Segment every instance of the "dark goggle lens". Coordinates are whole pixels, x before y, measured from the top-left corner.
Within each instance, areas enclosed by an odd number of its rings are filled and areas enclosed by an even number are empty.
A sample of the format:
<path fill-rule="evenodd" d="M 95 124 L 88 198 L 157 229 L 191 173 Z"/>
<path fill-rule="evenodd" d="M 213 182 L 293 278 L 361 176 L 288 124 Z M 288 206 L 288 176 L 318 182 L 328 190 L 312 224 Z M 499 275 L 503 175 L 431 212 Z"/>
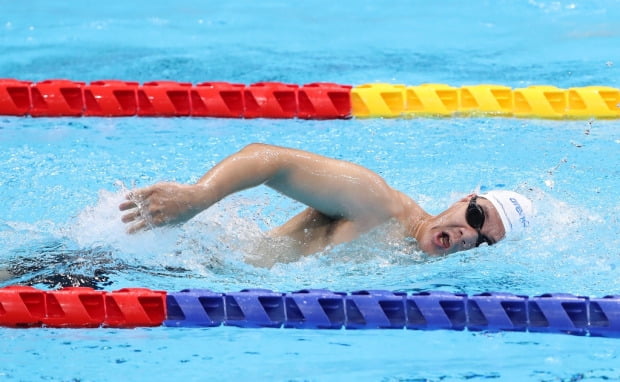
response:
<path fill-rule="evenodd" d="M 483 209 L 476 202 L 477 197 L 475 196 L 471 199 L 466 212 L 466 221 L 470 226 L 478 231 L 478 236 L 476 244 L 476 247 L 480 246 L 483 243 L 487 243 L 488 245 L 492 245 L 492 241 L 480 232 L 481 229 L 485 221 L 485 215 Z"/>
<path fill-rule="evenodd" d="M 484 211 L 482 209 L 476 202 L 476 197 L 473 197 L 470 202 L 468 207 L 466 211 L 466 221 L 472 228 L 477 229 L 481 229 L 484 223 L 485 219 Z"/>

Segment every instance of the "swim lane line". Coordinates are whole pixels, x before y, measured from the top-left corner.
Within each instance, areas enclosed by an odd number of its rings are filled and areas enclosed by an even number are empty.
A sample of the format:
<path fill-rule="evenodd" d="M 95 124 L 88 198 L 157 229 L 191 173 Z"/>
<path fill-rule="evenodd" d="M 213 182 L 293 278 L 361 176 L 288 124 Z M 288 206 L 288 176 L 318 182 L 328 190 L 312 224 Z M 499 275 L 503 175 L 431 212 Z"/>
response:
<path fill-rule="evenodd" d="M 169 81 L 147 82 L 143 84 L 129 81 L 109 80 L 86 83 L 67 80 L 49 80 L 34 82 L 11 79 L 0 79 L 0 115 L 44 117 L 70 116 L 77 117 L 122 117 L 133 116 L 158 117 L 275 118 L 326 119 L 364 118 L 465 117 L 482 117 L 491 116 L 525 118 L 570 119 L 620 119 L 620 89 L 603 86 L 576 87 L 565 89 L 544 85 L 515 88 L 499 85 L 475 85 L 458 87 L 442 84 L 425 84 L 410 86 L 399 84 L 374 83 L 355 86 L 330 83 L 315 83 L 300 85 L 275 82 L 261 82 L 248 85 L 223 82 L 205 82 L 197 84 Z"/>
<path fill-rule="evenodd" d="M 214 327 L 221 326 L 314 329 L 380 329 L 506 331 L 540 332 L 611 337 L 620 337 L 620 295 L 592 298 L 563 293 L 528 297 L 509 293 L 484 293 L 472 295 L 435 291 L 414 293 L 394 292 L 382 290 L 364 290 L 347 293 L 318 289 L 309 289 L 286 293 L 280 293 L 265 289 L 248 289 L 237 292 L 221 293 L 200 289 L 188 289 L 177 292 L 169 292 L 140 288 L 126 288 L 114 291 L 102 291 L 84 287 L 72 287 L 55 290 L 41 290 L 27 286 L 10 286 L 0 288 L 0 326 L 17 328 L 34 327 L 101 327 L 124 328 L 164 326 L 171 327 Z"/>

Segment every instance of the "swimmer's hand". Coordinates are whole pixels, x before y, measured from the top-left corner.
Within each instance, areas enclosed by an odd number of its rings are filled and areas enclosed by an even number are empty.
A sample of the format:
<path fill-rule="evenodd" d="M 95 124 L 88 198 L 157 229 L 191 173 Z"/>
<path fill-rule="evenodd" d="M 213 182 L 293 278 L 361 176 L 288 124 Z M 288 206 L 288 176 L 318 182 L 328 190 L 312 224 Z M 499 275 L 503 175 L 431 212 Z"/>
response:
<path fill-rule="evenodd" d="M 203 196 L 205 191 L 199 186 L 174 183 L 159 183 L 152 186 L 132 191 L 125 196 L 127 200 L 119 205 L 120 211 L 128 211 L 122 217 L 123 222 L 130 225 L 127 230 L 128 233 L 134 233 L 143 230 L 166 225 L 180 224 L 190 219 L 206 208 Z"/>

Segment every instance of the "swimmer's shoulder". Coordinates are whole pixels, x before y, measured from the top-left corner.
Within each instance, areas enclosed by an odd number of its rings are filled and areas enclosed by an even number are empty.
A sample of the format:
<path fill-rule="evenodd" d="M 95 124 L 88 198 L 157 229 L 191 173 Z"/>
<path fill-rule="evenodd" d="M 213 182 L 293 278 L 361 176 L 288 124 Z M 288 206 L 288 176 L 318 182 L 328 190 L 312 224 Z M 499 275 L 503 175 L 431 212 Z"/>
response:
<path fill-rule="evenodd" d="M 394 190 L 394 196 L 392 205 L 390 206 L 392 215 L 392 217 L 404 224 L 408 224 L 413 220 L 419 220 L 424 219 L 430 216 L 427 212 L 423 210 L 415 200 L 406 194 L 398 190 Z"/>

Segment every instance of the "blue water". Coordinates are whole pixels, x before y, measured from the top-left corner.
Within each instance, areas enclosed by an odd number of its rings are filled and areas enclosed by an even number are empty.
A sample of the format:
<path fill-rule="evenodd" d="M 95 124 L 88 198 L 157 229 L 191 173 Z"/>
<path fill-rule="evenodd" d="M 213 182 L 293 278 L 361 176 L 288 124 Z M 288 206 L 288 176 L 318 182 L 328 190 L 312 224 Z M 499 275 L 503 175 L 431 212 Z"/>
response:
<path fill-rule="evenodd" d="M 344 120 L 338 121 L 108 118 L 0 118 L 0 263 L 14 274 L 0 285 L 23 283 L 45 289 L 78 284 L 112 290 L 133 285 L 173 291 L 190 286 L 225 292 L 256 286 L 285 292 L 309 287 L 348 291 L 367 288 L 405 291 L 442 290 L 472 294 L 487 291 L 506 291 L 529 295 L 550 292 L 565 292 L 588 296 L 619 294 L 619 229 L 620 121 L 552 121 L 505 119 Z M 90 4 L 74 1 L 20 3 L 0 0 L 0 76 L 36 81 L 51 78 L 91 81 L 100 79 L 256 82 L 273 80 L 301 84 L 320 80 L 346 84 L 443 82 L 454 85 L 493 83 L 515 87 L 544 83 L 563 87 L 597 85 L 620 87 L 620 1 L 442 2 L 300 2 L 147 2 Z M 259 380 L 579 380 L 620 379 L 619 340 L 548 334 L 390 331 L 245 330 L 233 328 L 187 329 L 155 328 L 128 330 L 0 329 L 0 376 L 7 380 L 237 380 L 243 378 Z M 249 143 L 257 141 L 300 148 L 362 164 L 383 175 L 390 184 L 412 196 L 430 213 L 437 213 L 468 192 L 499 187 L 524 191 L 536 201 L 539 213 L 533 230 L 521 242 L 507 242 L 431 261 L 394 243 L 378 244 L 381 230 L 320 255 L 263 269 L 242 261 L 261 232 L 282 222 L 302 207 L 265 188 L 252 189 L 227 199 L 184 226 L 127 237 L 116 207 L 128 187 L 147 185 L 160 180 L 194 182 L 213 164 Z"/>

